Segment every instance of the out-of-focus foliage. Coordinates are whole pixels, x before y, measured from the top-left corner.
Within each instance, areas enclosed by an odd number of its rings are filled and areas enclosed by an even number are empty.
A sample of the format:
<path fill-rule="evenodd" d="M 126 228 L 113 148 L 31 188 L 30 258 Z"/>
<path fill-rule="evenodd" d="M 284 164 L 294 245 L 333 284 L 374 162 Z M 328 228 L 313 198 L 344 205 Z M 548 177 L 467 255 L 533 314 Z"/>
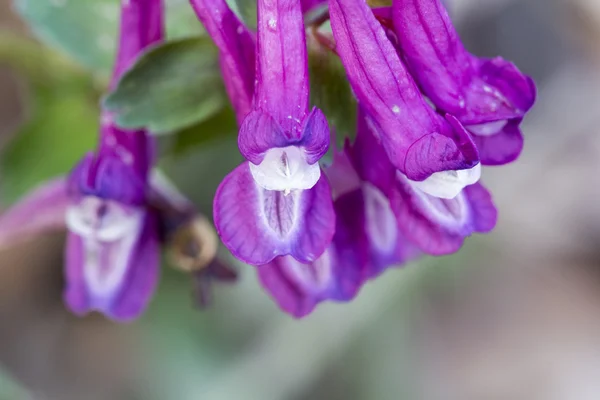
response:
<path fill-rule="evenodd" d="M 47 43 L 64 51 L 71 57 L 92 70 L 106 75 L 111 70 L 116 44 L 119 7 L 119 2 L 114 0 L 14 0 L 15 8 L 39 37 Z M 191 11 L 188 2 L 179 0 L 167 0 L 167 37 L 172 38 L 188 36 L 201 32 L 201 26 Z"/>
<path fill-rule="evenodd" d="M 105 99 L 104 104 L 108 109 L 116 113 L 116 121 L 121 127 L 134 129 L 146 127 L 156 134 L 168 133 L 205 121 L 226 106 L 227 99 L 220 74 L 217 49 L 207 36 L 170 41 L 153 48 L 139 58 L 136 64 L 124 75 L 115 91 Z"/>
<path fill-rule="evenodd" d="M 257 4 L 256 0 L 226 0 L 226 1 L 230 7 L 247 26 L 251 28 L 256 28 L 257 21 L 256 14 Z"/>
<path fill-rule="evenodd" d="M 353 96 L 342 65 L 340 60 L 330 52 L 319 50 L 315 50 L 310 52 L 309 65 L 311 92 L 311 103 L 320 108 L 326 115 L 331 128 L 335 130 L 336 141 L 338 146 L 342 146 L 345 137 L 353 137 L 355 133 L 356 115 L 356 101 Z"/>
<path fill-rule="evenodd" d="M 12 202 L 32 187 L 44 180 L 67 172 L 87 150 L 91 149 L 96 139 L 95 135 L 98 114 L 97 103 L 97 92 L 89 75 L 57 55 L 30 41 L 12 36 L 0 36 L 0 63 L 5 63 L 24 74 L 29 85 L 31 104 L 31 119 L 27 121 L 15 139 L 10 142 L 0 158 L 2 201 Z"/>
<path fill-rule="evenodd" d="M 183 129 L 172 136 L 171 147 L 170 145 L 167 154 L 176 156 L 184 153 L 188 150 L 204 145 L 208 146 L 211 141 L 235 140 L 238 131 L 234 111 L 230 106 L 226 106 L 217 113 L 203 121 Z"/>

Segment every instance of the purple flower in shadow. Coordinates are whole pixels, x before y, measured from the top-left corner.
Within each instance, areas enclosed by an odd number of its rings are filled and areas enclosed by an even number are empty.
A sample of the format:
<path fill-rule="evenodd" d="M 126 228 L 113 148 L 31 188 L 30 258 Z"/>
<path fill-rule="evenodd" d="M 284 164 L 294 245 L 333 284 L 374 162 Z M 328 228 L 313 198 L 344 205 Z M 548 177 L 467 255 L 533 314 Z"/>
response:
<path fill-rule="evenodd" d="M 443 198 L 426 193 L 419 184 L 410 180 L 394 167 L 387 156 L 377 132 L 377 128 L 363 110 L 359 109 L 358 118 L 357 137 L 350 151 L 360 177 L 377 188 L 389 199 L 399 230 L 406 239 L 425 252 L 434 255 L 441 255 L 456 252 L 462 245 L 464 238 L 476 232 L 489 232 L 496 224 L 497 212 L 490 195 L 480 183 L 468 185 L 452 198 Z"/>

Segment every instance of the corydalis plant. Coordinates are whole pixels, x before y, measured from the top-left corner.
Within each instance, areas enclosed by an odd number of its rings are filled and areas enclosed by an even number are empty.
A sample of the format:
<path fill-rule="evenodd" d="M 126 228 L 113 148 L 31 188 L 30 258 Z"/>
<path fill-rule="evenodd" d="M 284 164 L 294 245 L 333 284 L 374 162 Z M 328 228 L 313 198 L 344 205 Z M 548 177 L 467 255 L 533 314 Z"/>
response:
<path fill-rule="evenodd" d="M 309 94 L 307 56 L 303 18 L 300 2 L 291 0 L 260 0 L 258 4 L 258 22 L 256 48 L 256 72 L 252 108 L 244 118 L 239 131 L 238 142 L 240 151 L 247 160 L 226 177 L 217 190 L 214 202 L 215 224 L 224 244 L 237 258 L 250 264 L 259 265 L 267 263 L 277 256 L 289 255 L 301 262 L 312 262 L 323 253 L 330 242 L 334 232 L 335 219 L 329 186 L 320 169 L 319 160 L 327 151 L 329 144 L 329 129 L 326 118 L 318 108 L 309 109 Z"/>
<path fill-rule="evenodd" d="M 479 107 L 472 102 L 460 101 L 463 113 L 436 104 L 435 96 L 426 91 L 422 82 L 427 58 L 415 51 L 408 57 L 393 31 L 401 22 L 397 14 L 407 17 L 398 7 L 422 9 L 417 1 L 394 1 L 394 8 L 371 9 L 364 0 L 331 0 L 329 14 L 322 10 L 308 19 L 311 33 L 324 51 L 331 50 L 340 57 L 359 105 L 356 140 L 334 155 L 333 164 L 325 169 L 333 190 L 335 232 L 331 242 L 320 256 L 308 258 L 288 247 L 302 236 L 286 235 L 297 222 L 299 231 L 325 245 L 313 227 L 315 214 L 322 221 L 323 200 L 307 204 L 305 208 L 294 208 L 288 196 L 314 189 L 321 150 L 317 147 L 311 160 L 311 141 L 304 141 L 313 115 L 304 122 L 307 99 L 305 45 L 298 11 L 299 1 L 259 1 L 258 8 L 257 54 L 242 53 L 244 40 L 255 40 L 220 0 L 192 0 L 198 15 L 221 50 L 223 74 L 241 123 L 239 148 L 248 161 L 227 177 L 215 196 L 215 221 L 224 242 L 239 259 L 259 265 L 257 270 L 261 283 L 283 310 L 297 317 L 308 315 L 322 300 L 347 301 L 353 298 L 364 283 L 388 268 L 414 258 L 422 251 L 436 255 L 458 251 L 466 237 L 476 232 L 488 232 L 495 226 L 497 214 L 489 193 L 480 183 L 479 127 L 464 116 Z M 430 3 L 425 13 L 403 28 L 405 37 L 429 29 L 433 38 L 443 34 L 452 35 L 451 29 L 430 22 L 440 18 L 449 23 L 441 3 Z M 488 128 L 498 126 L 503 116 L 488 107 Z M 423 54 L 439 52 L 434 41 L 415 45 Z M 523 86 L 506 75 L 497 87 Z M 511 121 L 518 123 L 530 105 L 523 104 Z M 304 10 L 315 9 L 322 1 L 301 2 Z M 330 17 L 333 35 L 318 28 Z M 257 67 L 253 75 L 243 63 L 255 58 Z M 466 93 L 472 89 L 464 80 L 455 84 Z M 437 89 L 442 97 L 447 85 L 441 80 Z M 286 16 L 293 15 L 296 23 L 291 26 Z M 232 36 L 233 26 L 243 37 Z M 326 121 L 319 114 L 315 121 Z M 465 52 L 458 44 L 453 48 Z"/>
<path fill-rule="evenodd" d="M 307 315 L 322 301 L 350 301 L 369 280 L 424 253 L 439 255 L 456 252 L 470 234 L 492 230 L 498 214 L 489 193 L 480 182 L 481 165 L 504 164 L 517 158 L 523 142 L 519 126 L 536 98 L 532 80 L 502 58 L 480 59 L 465 51 L 440 0 L 394 0 L 392 7 L 372 9 L 365 0 L 258 0 L 256 32 L 244 25 L 223 0 L 190 0 L 192 7 L 219 50 L 219 67 L 239 125 L 238 148 L 246 160 L 222 180 L 214 199 L 214 221 L 224 244 L 239 259 L 255 266 L 261 284 L 284 311 L 298 318 Z M 41 226 L 56 226 L 68 220 L 69 234 L 66 301 L 77 314 L 96 308 L 116 320 L 129 320 L 140 314 L 148 302 L 158 279 L 158 247 L 166 240 L 174 241 L 174 257 L 184 269 L 195 270 L 207 265 L 196 281 L 202 289 L 213 278 L 229 280 L 234 276 L 224 265 L 212 262 L 217 245 L 212 228 L 203 218 L 195 218 L 193 207 L 151 173 L 154 163 L 153 141 L 146 130 L 126 131 L 116 126 L 112 114 L 103 109 L 98 149 L 84 157 L 68 178 L 49 182 L 0 218 L 0 244 L 12 237 L 8 230 L 33 232 Z M 332 153 L 333 162 L 321 163 L 329 147 L 330 130 L 325 114 L 309 103 L 309 75 L 307 65 L 307 32 L 311 49 L 323 59 L 339 56 L 357 104 L 356 128 L 339 133 L 357 137 Z M 131 0 L 122 2 L 122 28 L 112 87 L 139 52 L 162 38 L 162 12 L 158 0 Z M 325 110 L 336 110 L 322 98 L 335 98 L 333 92 L 313 100 Z M 36 214 L 37 219 L 26 218 L 33 208 L 49 211 Z M 196 236 L 211 236 L 199 249 Z"/>

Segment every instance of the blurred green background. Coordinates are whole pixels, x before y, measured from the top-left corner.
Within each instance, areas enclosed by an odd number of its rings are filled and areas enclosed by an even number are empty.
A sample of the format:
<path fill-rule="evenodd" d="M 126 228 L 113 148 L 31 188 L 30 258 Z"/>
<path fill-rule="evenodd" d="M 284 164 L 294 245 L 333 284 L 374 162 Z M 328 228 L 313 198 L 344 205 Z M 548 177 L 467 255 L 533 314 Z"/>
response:
<path fill-rule="evenodd" d="M 60 301 L 63 234 L 58 231 L 0 251 L 0 399 L 230 400 L 360 400 L 596 400 L 600 398 L 600 97 L 600 3 L 596 0 L 452 0 L 452 14 L 468 48 L 479 55 L 500 55 L 512 60 L 539 83 L 539 101 L 524 125 L 527 146 L 519 161 L 509 167 L 485 169 L 483 179 L 493 193 L 500 212 L 499 226 L 492 234 L 470 238 L 461 252 L 451 257 L 431 258 L 389 272 L 365 286 L 352 304 L 322 304 L 315 313 L 298 322 L 283 314 L 261 289 L 251 267 L 239 265 L 240 283 L 215 288 L 214 305 L 206 311 L 194 307 L 193 278 L 164 266 L 159 291 L 143 318 L 134 324 L 116 325 L 95 314 L 81 319 L 71 316 Z M 64 173 L 96 142 L 99 103 L 110 71 L 118 6 L 117 0 L 0 0 L 0 203 L 4 209 L 38 183 Z M 220 179 L 240 161 L 231 110 L 227 108 L 219 83 L 154 123 L 165 128 L 159 139 L 162 168 L 206 215 L 210 215 L 212 197 Z M 336 64 L 312 58 L 313 101 L 322 104 L 340 131 L 350 132 L 352 104 L 338 101 L 347 91 Z M 170 85 L 206 86 L 217 66 L 206 49 L 204 58 L 164 64 L 159 71 L 146 72 Z M 169 39 L 196 37 L 203 31 L 186 1 L 169 1 Z M 171 92 L 148 106 L 158 108 L 181 97 Z M 143 109 L 129 122 L 160 117 Z M 144 91 L 128 95 L 144 98 Z"/>

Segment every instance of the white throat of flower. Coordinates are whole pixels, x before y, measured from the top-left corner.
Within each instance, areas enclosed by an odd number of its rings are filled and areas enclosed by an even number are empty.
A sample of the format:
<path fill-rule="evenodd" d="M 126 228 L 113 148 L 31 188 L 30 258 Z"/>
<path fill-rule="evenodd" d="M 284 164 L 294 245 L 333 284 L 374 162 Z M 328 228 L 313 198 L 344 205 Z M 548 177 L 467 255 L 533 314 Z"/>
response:
<path fill-rule="evenodd" d="M 300 147 L 294 146 L 290 146 L 282 148 L 272 148 L 267 151 L 263 160 L 258 166 L 250 162 L 250 171 L 256 183 L 263 188 L 267 190 L 280 191 L 287 195 L 294 190 L 306 190 L 311 188 L 318 182 L 321 173 L 319 163 L 312 164 L 308 164 L 305 158 L 305 153 Z"/>
<path fill-rule="evenodd" d="M 87 196 L 80 202 L 69 207 L 66 214 L 66 223 L 71 232 L 80 236 L 83 243 L 83 275 L 89 290 L 97 296 L 108 296 L 118 289 L 125 278 L 133 249 L 141 231 L 144 217 L 144 210 L 132 208 L 128 210 L 122 205 L 116 202 L 104 200 L 93 196 Z"/>
<path fill-rule="evenodd" d="M 468 125 L 464 127 L 472 133 L 479 136 L 492 136 L 501 132 L 507 124 L 509 120 L 501 120 L 480 124 Z"/>
<path fill-rule="evenodd" d="M 415 181 L 409 180 L 412 186 L 432 196 L 444 199 L 452 199 L 459 195 L 464 188 L 479 181 L 481 174 L 481 165 L 479 163 L 470 169 L 445 171 L 436 172 L 423 181 Z"/>

